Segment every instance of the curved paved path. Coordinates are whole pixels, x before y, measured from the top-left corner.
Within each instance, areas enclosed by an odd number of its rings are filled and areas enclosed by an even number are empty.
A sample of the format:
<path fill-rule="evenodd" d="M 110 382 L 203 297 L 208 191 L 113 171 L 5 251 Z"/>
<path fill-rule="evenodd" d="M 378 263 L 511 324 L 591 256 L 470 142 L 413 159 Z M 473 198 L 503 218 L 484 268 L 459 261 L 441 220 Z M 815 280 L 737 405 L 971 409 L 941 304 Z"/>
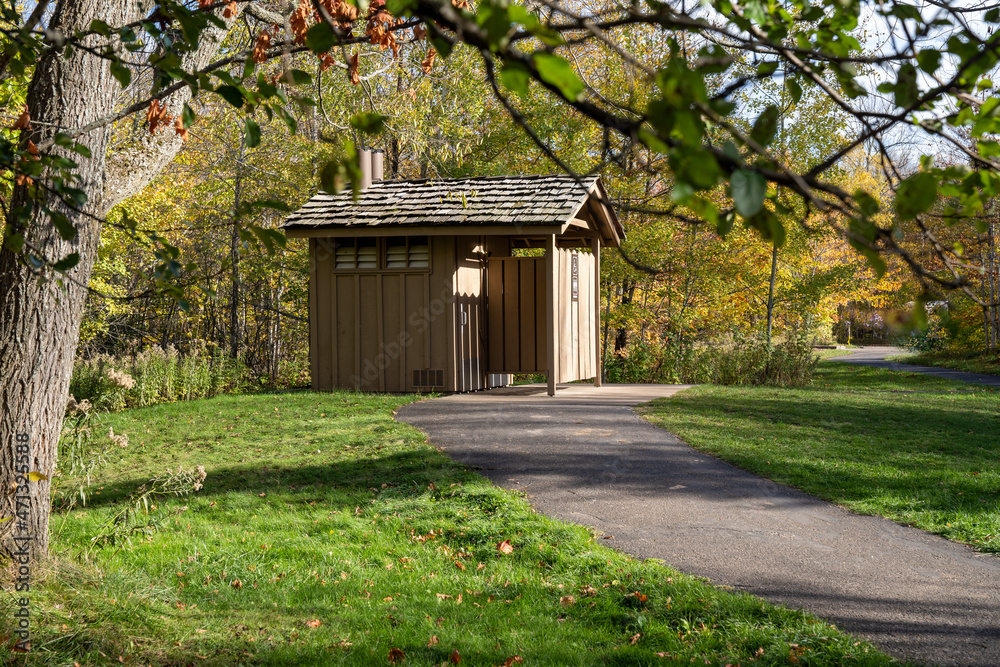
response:
<path fill-rule="evenodd" d="M 675 436 L 638 418 L 630 406 L 682 390 L 684 386 L 614 385 L 599 388 L 572 384 L 550 399 L 539 386 L 449 396 L 407 405 L 399 411 L 398 418 L 419 428 L 457 460 L 477 468 L 498 485 L 527 492 L 532 503 L 545 514 L 587 525 L 614 536 L 610 544 L 641 558 L 656 557 L 681 570 L 794 607 L 807 609 L 846 630 L 866 637 L 894 656 L 945 665 L 1000 665 L 1000 560 L 926 533 L 879 518 L 861 516 L 758 477 L 691 449 Z"/>
<path fill-rule="evenodd" d="M 1000 388 L 1000 376 L 967 372 L 944 368 L 904 364 L 892 361 L 887 361 L 885 357 L 907 354 L 906 350 L 893 347 L 878 347 L 870 346 L 861 348 L 853 352 L 847 351 L 844 356 L 830 357 L 829 360 L 892 370 L 924 374 L 974 384 Z"/>

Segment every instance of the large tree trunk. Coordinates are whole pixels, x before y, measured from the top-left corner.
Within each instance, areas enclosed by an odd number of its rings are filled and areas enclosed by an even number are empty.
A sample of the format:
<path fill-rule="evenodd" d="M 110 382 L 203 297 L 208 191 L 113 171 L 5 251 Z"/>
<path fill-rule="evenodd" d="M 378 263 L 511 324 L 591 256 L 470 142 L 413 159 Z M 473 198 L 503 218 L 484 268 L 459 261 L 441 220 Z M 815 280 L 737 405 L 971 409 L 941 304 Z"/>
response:
<path fill-rule="evenodd" d="M 44 270 L 40 275 L 28 267 L 20 256 L 5 249 L 0 252 L 0 518 L 15 515 L 15 440 L 18 433 L 29 433 L 32 453 L 31 470 L 51 477 L 55 467 L 58 439 L 62 423 L 86 293 L 100 237 L 100 221 L 113 205 L 142 189 L 176 153 L 181 144 L 173 132 L 159 134 L 105 160 L 112 129 L 106 125 L 77 138 L 90 149 L 90 159 L 57 147 L 50 152 L 65 155 L 78 163 L 79 186 L 90 199 L 80 210 L 71 210 L 49 195 L 46 204 L 65 215 L 76 226 L 77 234 L 70 242 L 62 239 L 44 214 L 31 202 L 26 186 L 16 187 L 8 211 L 25 205 L 31 212 L 26 223 L 11 217 L 7 220 L 13 231 L 24 234 L 26 251 L 56 261 L 76 251 L 80 262 L 63 277 Z M 57 131 L 78 128 L 115 112 L 121 93 L 119 83 L 111 76 L 108 61 L 76 48 L 68 57 L 62 49 L 48 54 L 38 63 L 26 97 L 34 130 L 29 136 L 37 145 Z M 123 25 L 148 15 L 154 4 L 151 0 L 108 2 L 101 0 L 64 0 L 57 4 L 48 27 L 67 35 L 87 27 L 97 18 L 112 26 Z M 48 554 L 49 481 L 30 483 L 31 509 L 29 523 L 33 558 Z M 197 51 L 184 58 L 190 67 L 202 67 L 216 51 L 225 31 L 215 28 L 205 33 Z M 0 523 L 0 554 L 12 555 L 16 521 Z M 175 114 L 191 94 L 186 89 L 167 101 L 169 111 Z"/>

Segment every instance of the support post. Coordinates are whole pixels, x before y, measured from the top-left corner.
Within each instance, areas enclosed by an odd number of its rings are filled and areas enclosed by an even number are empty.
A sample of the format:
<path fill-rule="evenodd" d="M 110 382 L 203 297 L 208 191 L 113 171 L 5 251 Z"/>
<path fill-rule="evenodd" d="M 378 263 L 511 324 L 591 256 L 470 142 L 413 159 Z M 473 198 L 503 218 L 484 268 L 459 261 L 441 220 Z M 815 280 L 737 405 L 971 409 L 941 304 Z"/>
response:
<path fill-rule="evenodd" d="M 547 355 L 548 363 L 547 374 L 548 396 L 554 396 L 556 392 L 558 369 L 558 344 L 557 337 L 559 329 L 557 321 L 558 315 L 558 306 L 556 296 L 556 290 L 558 261 L 555 234 L 547 236 L 546 243 L 545 268 L 546 272 L 546 309 L 548 314 L 547 321 Z"/>
<path fill-rule="evenodd" d="M 602 365 L 601 334 L 601 317 L 600 313 L 601 297 L 600 263 L 601 251 L 601 239 L 599 235 L 592 239 L 591 246 L 594 259 L 594 329 L 593 335 L 595 354 L 595 370 L 594 387 L 601 387 L 603 370 Z"/>

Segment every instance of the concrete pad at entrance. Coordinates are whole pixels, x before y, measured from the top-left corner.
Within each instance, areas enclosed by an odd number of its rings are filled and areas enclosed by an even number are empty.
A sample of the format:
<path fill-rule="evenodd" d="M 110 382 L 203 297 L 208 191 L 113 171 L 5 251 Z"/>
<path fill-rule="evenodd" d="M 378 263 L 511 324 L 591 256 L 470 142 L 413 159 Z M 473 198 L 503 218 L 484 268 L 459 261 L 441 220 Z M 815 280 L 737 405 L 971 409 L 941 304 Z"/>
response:
<path fill-rule="evenodd" d="M 531 502 L 544 514 L 590 526 L 614 536 L 608 543 L 640 558 L 657 557 L 677 569 L 796 608 L 805 609 L 873 642 L 894 656 L 945 665 L 1000 665 L 1000 559 L 884 519 L 856 515 L 831 504 L 755 476 L 691 448 L 671 434 L 637 417 L 631 406 L 687 388 L 674 385 L 573 385 L 561 386 L 555 397 L 547 397 L 542 385 L 449 396 L 403 406 L 397 418 L 427 432 L 431 442 L 501 486 L 526 492 Z"/>

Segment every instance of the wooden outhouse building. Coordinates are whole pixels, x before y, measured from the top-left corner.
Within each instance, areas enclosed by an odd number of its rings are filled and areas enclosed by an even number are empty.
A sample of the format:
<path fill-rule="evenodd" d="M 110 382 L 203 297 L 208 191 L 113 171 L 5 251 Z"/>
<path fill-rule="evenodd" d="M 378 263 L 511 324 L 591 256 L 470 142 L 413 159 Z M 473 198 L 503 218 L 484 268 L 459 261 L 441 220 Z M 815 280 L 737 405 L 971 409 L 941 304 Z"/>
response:
<path fill-rule="evenodd" d="M 437 391 L 466 392 L 507 385 L 513 373 L 545 373 L 552 395 L 558 383 L 594 378 L 600 385 L 600 248 L 619 245 L 624 233 L 597 176 L 575 179 L 561 175 L 376 181 L 356 198 L 319 192 L 283 224 L 287 236 L 309 238 L 309 310 L 312 387 L 317 390 L 340 388 L 393 392 Z M 527 248 L 544 248 L 544 254 L 515 252 Z"/>

